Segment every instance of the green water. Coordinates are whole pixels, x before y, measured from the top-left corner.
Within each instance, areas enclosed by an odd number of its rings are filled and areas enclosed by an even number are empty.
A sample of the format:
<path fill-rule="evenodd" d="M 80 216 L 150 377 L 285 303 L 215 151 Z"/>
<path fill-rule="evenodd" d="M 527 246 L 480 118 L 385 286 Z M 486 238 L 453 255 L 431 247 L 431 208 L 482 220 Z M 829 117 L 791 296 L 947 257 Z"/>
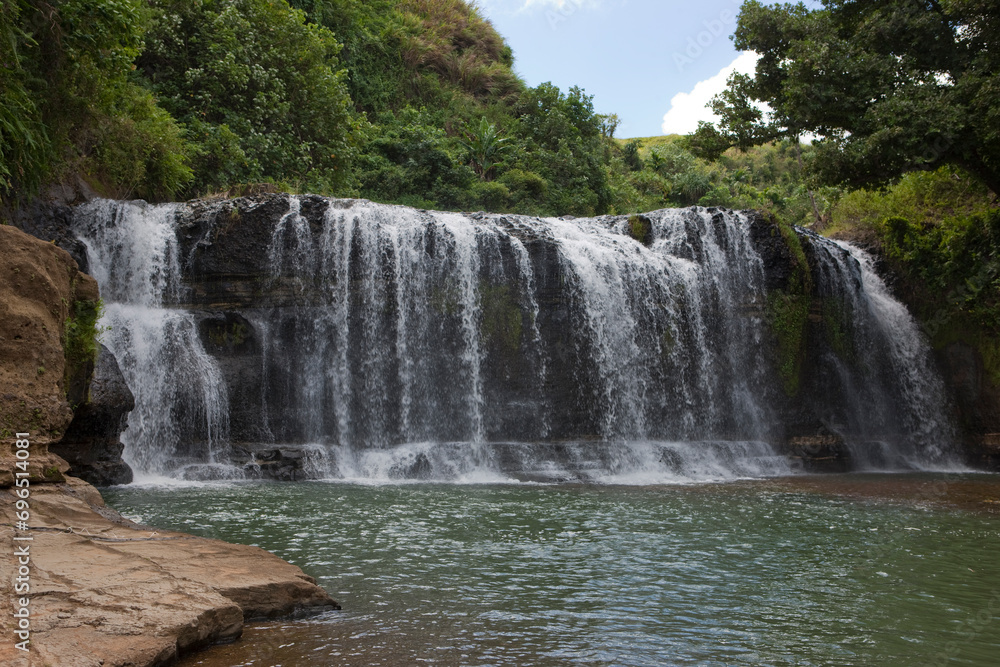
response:
<path fill-rule="evenodd" d="M 116 488 L 104 492 L 109 504 L 142 523 L 263 547 L 304 568 L 345 607 L 310 619 L 251 625 L 240 642 L 193 655 L 183 665 L 741 665 L 1000 665 L 1000 515 L 996 514 L 1000 477 L 983 477 L 832 477 L 674 487 L 386 485 L 368 486 L 337 483 L 247 484 L 177 488 Z"/>

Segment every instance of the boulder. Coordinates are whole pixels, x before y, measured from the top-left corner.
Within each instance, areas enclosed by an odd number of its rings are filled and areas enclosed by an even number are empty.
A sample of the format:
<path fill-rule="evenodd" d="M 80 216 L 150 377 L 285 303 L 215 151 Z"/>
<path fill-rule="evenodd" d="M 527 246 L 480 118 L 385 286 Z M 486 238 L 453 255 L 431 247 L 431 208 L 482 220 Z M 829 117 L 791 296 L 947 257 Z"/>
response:
<path fill-rule="evenodd" d="M 30 573 L 30 650 L 26 653 L 15 648 L 13 640 L 0 643 L 0 664 L 16 667 L 49 664 L 64 667 L 150 667 L 172 663 L 180 656 L 210 644 L 238 639 L 247 620 L 337 609 L 339 605 L 298 568 L 261 549 L 136 525 L 105 506 L 95 488 L 70 476 L 65 484 L 47 484 L 31 488 Z M 0 630 L 6 638 L 14 638 L 13 593 L 15 558 L 0 558 L 0 578 L 6 589 L 0 599 Z M 13 522 L 14 495 L 8 489 L 0 492 L 4 524 Z M 3 539 L 10 541 L 9 527 Z"/>
<path fill-rule="evenodd" d="M 132 469 L 120 458 L 124 447 L 120 440 L 120 435 L 128 426 L 128 413 L 135 407 L 134 396 L 129 388 L 114 356 L 105 346 L 100 345 L 94 376 L 91 382 L 88 400 L 77 408 L 72 421 L 63 439 L 50 446 L 50 450 L 65 459 L 71 465 L 69 473 L 97 486 L 106 486 L 131 483 L 133 477 Z"/>

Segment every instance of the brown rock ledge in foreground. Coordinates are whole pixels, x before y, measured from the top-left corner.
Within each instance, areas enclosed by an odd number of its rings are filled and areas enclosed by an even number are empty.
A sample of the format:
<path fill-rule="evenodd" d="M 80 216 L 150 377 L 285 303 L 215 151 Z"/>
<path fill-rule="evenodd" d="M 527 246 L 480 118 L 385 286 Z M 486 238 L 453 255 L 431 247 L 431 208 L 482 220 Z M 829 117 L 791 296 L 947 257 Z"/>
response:
<path fill-rule="evenodd" d="M 14 497 L 10 489 L 0 490 L 3 520 L 0 529 L 0 664 L 12 667 L 148 667 L 170 664 L 180 655 L 213 643 L 238 639 L 245 620 L 340 608 L 314 580 L 295 567 L 263 549 L 137 526 L 105 506 L 96 488 L 69 476 L 65 484 L 44 484 L 31 486 L 30 599 L 31 644 L 29 654 L 15 648 L 14 587 L 17 565 L 12 549 Z"/>
<path fill-rule="evenodd" d="M 0 488 L 13 485 L 13 435 L 25 430 L 31 434 L 29 469 L 32 481 L 61 482 L 69 466 L 66 461 L 48 451 L 48 445 L 57 442 L 63 436 L 73 417 L 72 404 L 84 402 L 93 366 L 91 360 L 69 354 L 65 348 L 67 323 L 77 314 L 95 311 L 98 307 L 98 285 L 93 278 L 79 271 L 76 263 L 66 251 L 5 225 L 0 225 L 0 439 Z"/>
<path fill-rule="evenodd" d="M 144 667 L 170 664 L 181 654 L 214 642 L 238 639 L 246 619 L 287 615 L 302 611 L 336 607 L 336 603 L 300 569 L 261 549 L 137 526 L 105 506 L 97 490 L 81 480 L 65 475 L 70 464 L 47 448 L 63 439 L 77 409 L 88 404 L 94 365 L 86 350 L 94 341 L 73 344 L 99 309 L 97 281 L 82 272 L 67 251 L 6 226 L 0 226 L 0 621 L 0 665 L 14 667 Z M 14 542 L 15 432 L 29 431 L 30 527 L 31 542 Z M 30 652 L 16 649 L 14 605 L 22 596 L 30 599 Z M 95 432 L 112 445 L 117 444 L 125 410 L 97 410 Z M 14 592 L 18 563 L 14 548 L 29 544 L 29 595 Z M 111 402 L 128 400 L 114 393 Z M 71 445 L 63 452 L 80 455 Z"/>

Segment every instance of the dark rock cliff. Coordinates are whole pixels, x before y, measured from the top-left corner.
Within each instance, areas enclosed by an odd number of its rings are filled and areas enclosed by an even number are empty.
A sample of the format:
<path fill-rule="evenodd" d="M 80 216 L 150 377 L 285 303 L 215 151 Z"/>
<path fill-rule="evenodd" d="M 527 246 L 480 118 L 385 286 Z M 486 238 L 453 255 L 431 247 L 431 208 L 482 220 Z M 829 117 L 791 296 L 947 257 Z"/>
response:
<path fill-rule="evenodd" d="M 956 418 L 966 439 L 965 446 L 967 457 L 972 464 L 1000 471 L 1000 388 L 991 381 L 980 354 L 976 348 L 964 342 L 954 342 L 936 351 L 936 356 L 951 394 Z"/>
<path fill-rule="evenodd" d="M 191 202 L 181 207 L 177 227 L 184 288 L 181 298 L 170 306 L 195 312 L 199 339 L 223 372 L 229 401 L 229 434 L 235 452 L 252 459 L 248 446 L 317 442 L 316 434 L 305 431 L 301 395 L 302 374 L 288 350 L 310 338 L 309 324 L 329 301 L 330 276 L 306 280 L 291 267 L 268 267 L 277 222 L 291 210 L 288 195 L 260 195 L 241 199 Z M 845 295 L 858 286 L 829 287 L 837 281 L 860 281 L 858 263 L 845 251 L 800 230 L 794 233 L 753 211 L 747 217 L 750 241 L 762 263 L 768 302 L 743 304 L 743 314 L 770 322 L 772 330 L 751 353 L 770 371 L 769 407 L 774 419 L 768 438 L 808 468 L 849 469 L 858 450 L 845 446 L 845 432 L 875 441 L 888 436 L 889 419 L 870 429 L 858 421 L 860 389 L 875 375 L 891 376 L 892 369 L 861 358 L 864 343 L 850 333 L 851 305 Z M 522 296 L 512 292 L 503 277 L 517 261 L 510 248 L 500 244 L 493 259 L 501 268 L 480 276 L 483 403 L 487 412 L 483 434 L 487 440 L 583 440 L 601 437 L 598 381 L 592 361 L 598 353 L 581 333 L 578 311 L 555 240 L 517 216 L 490 216 L 491 224 L 501 226 L 528 251 L 538 318 L 529 322 Z M 976 462 L 990 464 L 997 402 L 966 353 L 958 348 L 945 352 L 945 377 L 956 405 L 972 418 L 962 420 L 964 442 Z M 350 207 L 351 202 L 304 195 L 298 198 L 298 211 L 313 236 L 320 234 L 328 207 Z M 65 226 L 66 213 L 60 209 L 40 213 L 33 227 L 73 248 L 74 239 L 56 233 Z M 401 402 L 401 389 L 389 382 L 380 398 L 366 394 L 360 381 L 351 409 L 364 414 L 366 401 Z M 365 296 L 355 287 L 363 282 L 366 263 L 352 260 L 348 291 L 351 311 L 366 307 Z M 452 318 L 441 317 L 438 353 L 447 356 L 461 334 Z M 352 350 L 377 344 L 357 319 L 350 321 Z M 718 423 L 714 437 L 738 437 L 743 425 L 736 420 Z M 113 437 L 80 458 L 113 457 Z M 401 425 L 390 419 L 377 424 L 391 445 Z M 197 438 L 183 442 L 177 454 L 198 458 Z M 363 378 L 368 369 L 360 360 L 348 359 L 351 374 Z M 683 379 L 665 376 L 657 379 L 667 394 Z M 542 430 L 533 409 L 544 401 L 548 420 Z M 534 363 L 544 357 L 544 386 L 538 386 Z M 888 384 L 882 393 L 888 405 L 901 396 Z M 725 327 L 709 321 L 712 336 L 725 336 Z M 286 455 L 268 448 L 266 456 L 284 463 Z M 442 401 L 440 422 L 447 423 L 450 405 Z M 336 430 L 332 422 L 320 424 L 320 432 L 331 435 Z M 622 223 L 623 217 L 597 220 L 611 227 Z M 715 224 L 722 225 L 722 212 L 709 210 Z M 465 433 L 443 431 L 447 437 L 462 441 Z M 697 239 L 691 238 L 688 251 L 698 254 Z M 377 342 L 390 348 L 397 343 L 388 339 Z M 386 330 L 393 312 L 383 313 Z M 440 305 L 443 315 L 450 307 L 445 299 Z M 827 275 L 839 265 L 843 275 Z M 101 419 L 119 419 L 109 413 Z"/>
<path fill-rule="evenodd" d="M 268 195 L 228 201 L 194 203 L 179 224 L 187 295 L 180 305 L 201 312 L 199 330 L 207 349 L 221 364 L 231 399 L 231 435 L 235 442 L 306 442 L 295 406 L 282 400 L 292 394 L 296 380 L 280 350 L 303 336 L 297 315 L 324 302 L 322 281 L 307 286 L 286 271 L 274 277 L 264 266 L 277 221 L 290 209 L 285 195 Z M 853 464 L 842 434 L 849 426 L 864 432 L 864 424 L 851 424 L 852 397 L 840 376 L 858 363 L 844 333 L 843 295 L 830 292 L 821 254 L 839 254 L 838 263 L 850 264 L 847 252 L 828 246 L 800 231 L 791 242 L 776 222 L 756 213 L 749 213 L 750 239 L 763 264 L 767 293 L 789 296 L 802 312 L 792 325 L 797 348 L 783 351 L 777 334 L 755 353 L 776 369 L 792 355 L 793 390 L 773 392 L 773 441 L 806 466 L 845 470 Z M 567 280 L 554 240 L 515 217 L 493 216 L 489 219 L 522 242 L 530 257 L 538 306 L 537 328 L 546 365 L 545 386 L 533 386 L 528 357 L 520 352 L 527 343 L 525 331 L 487 336 L 483 368 L 487 405 L 520 405 L 520 410 L 496 410 L 487 425 L 486 439 L 538 440 L 534 419 L 524 419 L 523 403 L 544 396 L 551 416 L 544 440 L 599 438 L 599 411 L 593 406 L 598 384 L 587 339 L 578 336 Z M 308 196 L 300 198 L 300 211 L 313 234 L 319 233 L 328 206 L 346 206 L 350 203 Z M 267 313 L 273 348 L 265 359 L 259 323 L 262 311 Z M 763 304 L 746 304 L 747 313 L 770 319 L 775 316 Z M 502 294 L 504 284 L 487 280 L 479 289 L 486 295 Z M 500 249 L 501 263 L 514 262 L 510 252 Z M 738 435 L 741 424 L 733 423 L 721 429 Z M 484 301 L 484 306 L 502 311 L 504 306 Z M 873 441 L 886 434 L 865 432 Z M 398 388 L 388 387 L 389 395 L 398 397 Z M 269 396 L 263 411 L 261 394 Z M 605 224 L 616 225 L 616 218 L 607 218 Z"/>
<path fill-rule="evenodd" d="M 121 459 L 124 446 L 120 440 L 121 433 L 128 427 L 128 414 L 135 406 L 133 394 L 127 385 L 114 356 L 105 346 L 101 344 L 87 400 L 74 410 L 74 417 L 62 439 L 49 447 L 50 451 L 66 459 L 70 466 L 68 473 L 97 486 L 104 486 L 131 483 L 134 473 Z"/>

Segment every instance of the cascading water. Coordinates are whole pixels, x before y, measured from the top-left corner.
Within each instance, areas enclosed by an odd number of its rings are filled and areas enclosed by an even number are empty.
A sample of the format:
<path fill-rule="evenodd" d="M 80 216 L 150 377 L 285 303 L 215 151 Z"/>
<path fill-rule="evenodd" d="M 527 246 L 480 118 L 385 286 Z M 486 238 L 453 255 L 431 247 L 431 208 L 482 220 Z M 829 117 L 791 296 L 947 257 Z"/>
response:
<path fill-rule="evenodd" d="M 760 307 L 763 297 L 763 266 L 750 245 L 745 218 L 706 213 L 672 210 L 649 215 L 654 240 L 648 249 L 628 236 L 622 220 L 611 228 L 601 221 L 546 221 L 558 243 L 565 272 L 569 276 L 577 326 L 586 333 L 582 343 L 591 347 L 602 411 L 600 430 L 602 437 L 625 439 L 663 438 L 692 439 L 719 438 L 760 440 L 770 437 L 773 418 L 768 407 L 766 366 L 753 350 L 763 344 L 766 329 L 762 319 L 743 311 Z"/>
<path fill-rule="evenodd" d="M 116 357 L 136 400 L 136 407 L 129 416 L 129 428 L 122 434 L 125 461 L 140 474 L 163 474 L 176 469 L 180 460 L 193 459 L 211 464 L 224 460 L 229 436 L 229 410 L 226 386 L 217 364 L 202 345 L 193 313 L 170 307 L 182 297 L 181 279 L 175 225 L 177 207 L 170 205 L 158 206 L 97 200 L 77 210 L 75 231 L 87 247 L 91 271 L 99 283 L 106 311 L 99 325 L 104 328 L 103 340 Z"/>
<path fill-rule="evenodd" d="M 746 225 L 713 223 L 712 214 L 671 211 L 654 215 L 654 243 L 648 249 L 601 220 L 539 220 L 432 213 L 366 203 L 328 207 L 320 227 L 313 232 L 294 199 L 270 238 L 269 284 L 288 283 L 304 303 L 252 314 L 274 333 L 267 345 L 268 376 L 296 396 L 289 401 L 297 415 L 281 437 L 338 444 L 338 461 L 344 473 L 362 475 L 385 466 L 372 462 L 372 451 L 403 443 L 463 441 L 474 468 L 486 466 L 496 449 L 481 442 L 537 441 L 552 437 L 553 414 L 574 409 L 588 425 L 586 435 L 619 444 L 607 467 L 634 468 L 641 458 L 628 443 L 652 439 L 705 440 L 711 438 L 762 440 L 769 434 L 765 363 L 745 354 L 745 344 L 763 341 L 763 321 L 739 313 L 760 297 L 763 270 L 748 241 Z M 539 287 L 535 272 L 555 270 L 565 297 L 565 321 L 541 330 L 553 313 L 539 311 Z M 558 250 L 556 266 L 535 266 L 526 244 L 543 242 Z M 422 450 L 411 462 L 417 471 L 428 465 L 430 453 Z M 517 376 L 513 392 L 507 379 Z"/>
<path fill-rule="evenodd" d="M 828 362 L 835 371 L 827 378 L 831 385 L 841 384 L 839 393 L 851 400 L 847 423 L 840 424 L 857 467 L 874 469 L 940 467 L 949 465 L 950 452 L 947 446 L 957 435 L 945 415 L 946 393 L 941 378 L 934 372 L 931 351 L 911 313 L 893 297 L 875 270 L 873 260 L 867 253 L 847 243 L 812 237 L 820 279 L 818 288 L 833 312 L 825 313 L 843 333 L 843 345 L 850 347 L 849 353 L 840 357 L 829 355 Z"/>
<path fill-rule="evenodd" d="M 500 215 L 436 213 L 359 201 L 285 197 L 224 203 L 180 229 L 185 206 L 98 202 L 79 209 L 76 226 L 108 304 L 109 341 L 138 400 L 125 440 L 129 462 L 141 472 L 164 472 L 187 460 L 210 462 L 224 456 L 226 443 L 254 449 L 247 467 L 258 472 L 273 458 L 304 457 L 315 473 L 351 478 L 490 479 L 509 473 L 524 478 L 650 482 L 788 473 L 790 464 L 768 444 L 783 439 L 788 400 L 776 379 L 765 267 L 744 214 L 707 209 L 664 210 L 642 216 L 650 228 L 644 244 L 631 238 L 626 218 L 542 219 Z M 825 304 L 835 304 L 851 351 L 830 348 L 814 376 L 835 385 L 824 427 L 845 437 L 860 465 L 895 467 L 940 461 L 948 438 L 940 391 L 915 324 L 880 282 L 862 253 L 813 238 L 818 290 Z M 870 441 L 884 442 L 879 457 L 867 456 Z M 240 244 L 255 248 L 241 261 Z M 260 445 L 287 449 L 263 454 Z"/>

